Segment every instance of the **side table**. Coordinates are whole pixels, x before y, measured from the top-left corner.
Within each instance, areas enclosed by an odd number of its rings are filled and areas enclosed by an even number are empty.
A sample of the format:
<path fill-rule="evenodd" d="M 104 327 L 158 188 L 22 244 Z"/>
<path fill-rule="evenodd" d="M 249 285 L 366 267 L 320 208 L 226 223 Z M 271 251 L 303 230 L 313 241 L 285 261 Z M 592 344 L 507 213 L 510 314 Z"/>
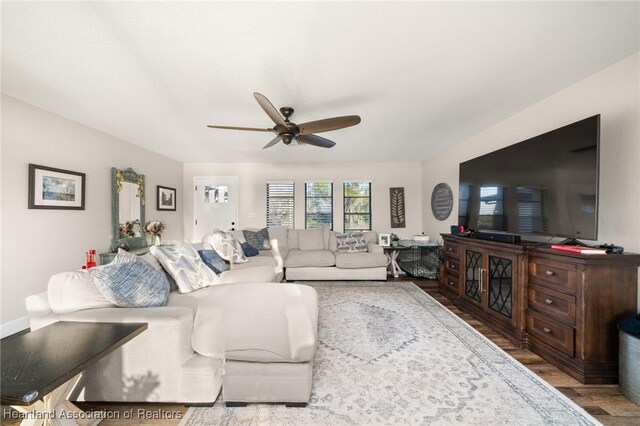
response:
<path fill-rule="evenodd" d="M 1 403 L 11 406 L 21 414 L 22 424 L 40 424 L 49 425 L 58 424 L 65 419 L 74 419 L 78 424 L 94 425 L 100 422 L 103 418 L 91 418 L 91 413 L 85 413 L 67 399 L 69 394 L 79 379 L 83 370 L 90 364 L 103 358 L 148 328 L 146 323 L 108 323 L 66 322 L 62 321 L 51 324 L 35 331 L 2 339 L 1 366 Z"/>
<path fill-rule="evenodd" d="M 399 278 L 399 274 L 405 274 L 398 265 L 397 260 L 400 251 L 408 249 L 408 247 L 397 245 L 399 246 L 395 246 L 383 247 L 385 254 L 389 257 L 392 273 L 395 278 Z"/>

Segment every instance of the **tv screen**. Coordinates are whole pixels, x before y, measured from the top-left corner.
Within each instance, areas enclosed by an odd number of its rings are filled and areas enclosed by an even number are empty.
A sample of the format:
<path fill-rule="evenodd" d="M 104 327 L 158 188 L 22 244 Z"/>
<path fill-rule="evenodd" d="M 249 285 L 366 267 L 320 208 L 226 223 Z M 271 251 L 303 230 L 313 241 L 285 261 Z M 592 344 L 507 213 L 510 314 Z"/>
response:
<path fill-rule="evenodd" d="M 593 240 L 597 239 L 598 187 L 598 167 L 600 115 L 596 115 L 568 125 L 460 164 L 459 177 L 459 224 L 471 229 L 518 234 L 565 237 L 569 238 Z"/>

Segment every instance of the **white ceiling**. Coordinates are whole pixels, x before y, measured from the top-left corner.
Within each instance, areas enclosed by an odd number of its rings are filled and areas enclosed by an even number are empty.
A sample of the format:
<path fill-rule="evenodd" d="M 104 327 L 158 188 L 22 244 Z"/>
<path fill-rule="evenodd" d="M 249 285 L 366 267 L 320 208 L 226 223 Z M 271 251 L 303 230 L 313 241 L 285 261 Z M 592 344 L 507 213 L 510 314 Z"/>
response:
<path fill-rule="evenodd" d="M 313 2 L 11 2 L 2 4 L 2 92 L 182 162 L 257 161 L 420 161 L 443 147 L 475 133 L 639 50 L 639 2 L 584 2 Z M 273 124 L 251 96 L 254 90 L 265 94 L 277 107 L 292 106 L 296 111 L 291 120 L 298 123 L 340 115 L 359 114 L 363 122 L 356 127 L 320 134 L 338 143 L 333 149 L 281 145 L 262 151 L 272 134 L 207 129 L 206 123 L 270 128 Z"/>

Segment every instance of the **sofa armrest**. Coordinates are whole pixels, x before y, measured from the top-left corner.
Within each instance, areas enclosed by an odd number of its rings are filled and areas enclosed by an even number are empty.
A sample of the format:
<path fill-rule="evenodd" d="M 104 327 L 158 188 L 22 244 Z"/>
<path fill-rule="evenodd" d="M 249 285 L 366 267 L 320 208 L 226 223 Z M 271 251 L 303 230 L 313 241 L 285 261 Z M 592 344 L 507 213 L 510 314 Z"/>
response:
<path fill-rule="evenodd" d="M 25 300 L 26 310 L 30 317 L 45 317 L 52 313 L 51 307 L 48 300 L 48 296 L 46 291 L 34 295 L 28 296 Z"/>
<path fill-rule="evenodd" d="M 147 350 L 152 353 L 157 350 L 156 354 L 171 358 L 175 365 L 180 365 L 194 354 L 191 344 L 191 337 L 193 329 L 193 311 L 186 307 L 169 307 L 141 308 L 108 308 L 88 309 L 69 313 L 36 318 L 32 317 L 31 322 L 32 331 L 58 321 L 136 323 L 147 323 L 149 328 L 123 347 L 125 349 L 133 349 L 137 353 L 143 353 Z M 143 364 L 145 357 L 148 361 L 148 356 L 143 356 Z"/>
<path fill-rule="evenodd" d="M 367 248 L 368 246 L 368 252 L 372 253 L 376 253 L 380 254 L 384 253 L 384 249 L 379 245 L 376 243 L 368 243 Z"/>
<path fill-rule="evenodd" d="M 49 322 L 64 321 L 132 323 L 147 323 L 149 328 L 104 358 L 88 366 L 83 375 L 82 383 L 74 389 L 74 398 L 91 401 L 180 401 L 183 365 L 194 356 L 191 340 L 193 329 L 193 311 L 187 307 L 175 307 L 170 306 L 153 308 L 106 308 L 88 309 L 69 313 L 31 319 L 32 330 L 46 326 Z"/>

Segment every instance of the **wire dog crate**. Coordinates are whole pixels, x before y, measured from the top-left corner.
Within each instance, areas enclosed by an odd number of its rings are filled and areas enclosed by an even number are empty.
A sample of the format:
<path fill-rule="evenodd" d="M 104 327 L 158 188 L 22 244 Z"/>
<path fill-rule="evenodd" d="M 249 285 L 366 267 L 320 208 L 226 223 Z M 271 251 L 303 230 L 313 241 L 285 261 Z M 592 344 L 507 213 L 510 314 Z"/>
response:
<path fill-rule="evenodd" d="M 401 245 L 409 248 L 399 252 L 397 259 L 397 264 L 403 271 L 412 276 L 417 277 L 437 280 L 439 277 L 439 269 L 443 259 L 442 246 L 438 243 L 428 243 L 418 244 L 412 241 L 401 242 Z"/>

